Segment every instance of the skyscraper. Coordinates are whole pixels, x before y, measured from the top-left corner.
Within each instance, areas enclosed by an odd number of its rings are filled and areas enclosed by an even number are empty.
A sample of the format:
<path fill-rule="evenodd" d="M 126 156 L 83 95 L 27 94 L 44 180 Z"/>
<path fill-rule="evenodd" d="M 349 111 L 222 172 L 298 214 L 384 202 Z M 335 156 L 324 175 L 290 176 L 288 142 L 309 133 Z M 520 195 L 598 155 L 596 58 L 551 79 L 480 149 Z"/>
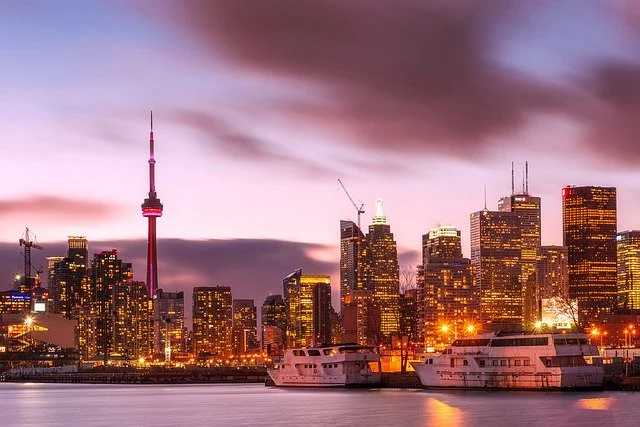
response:
<path fill-rule="evenodd" d="M 466 326 L 476 322 L 478 315 L 478 290 L 476 286 L 470 260 L 462 257 L 460 231 L 451 226 L 444 226 L 433 229 L 423 236 L 423 256 L 424 264 L 419 270 L 421 278 L 418 282 L 418 292 L 419 298 L 416 309 L 418 314 L 418 335 L 425 346 L 432 346 L 438 341 L 453 336 L 442 336 L 440 328 L 446 325 L 454 335 L 458 331 L 462 332 Z"/>
<path fill-rule="evenodd" d="M 563 241 L 568 253 L 569 298 L 578 300 L 579 320 L 583 324 L 603 314 L 611 313 L 615 306 L 617 291 L 617 267 L 616 244 L 617 221 L 616 198 L 616 189 L 611 187 L 595 187 L 591 186 L 579 187 L 568 186 L 563 189 Z"/>
<path fill-rule="evenodd" d="M 480 294 L 480 315 L 483 320 L 491 322 L 495 329 L 517 329 L 523 327 L 523 291 L 520 278 L 521 274 L 521 233 L 520 214 L 513 212 L 494 212 L 486 210 L 471 213 L 471 264 L 475 271 L 477 284 Z"/>
<path fill-rule="evenodd" d="M 250 299 L 233 299 L 233 334 L 232 341 L 233 353 L 237 355 L 247 353 L 248 351 L 257 349 L 258 345 L 257 340 L 257 312 L 254 300 Z"/>
<path fill-rule="evenodd" d="M 133 280 L 129 278 L 118 282 L 113 285 L 112 297 L 113 301 L 113 345 L 111 350 L 132 360 L 149 357 L 152 352 L 152 336 L 151 309 L 145 283 Z"/>
<path fill-rule="evenodd" d="M 67 256 L 54 261 L 56 258 L 51 258 L 49 263 L 53 262 L 53 266 L 49 265 L 49 290 L 52 312 L 56 314 L 60 314 L 69 319 L 74 318 L 73 312 L 75 308 L 90 305 L 89 282 L 87 267 L 88 258 L 87 239 L 83 236 L 69 236 Z"/>
<path fill-rule="evenodd" d="M 567 300 L 569 293 L 568 294 L 567 248 L 563 246 L 541 246 L 537 266 L 537 277 L 539 293 L 541 299 L 547 299 L 558 297 Z"/>
<path fill-rule="evenodd" d="M 516 194 L 500 199 L 498 206 L 499 212 L 515 212 L 520 216 L 521 239 L 521 280 L 523 291 L 523 315 L 524 327 L 531 328 L 539 319 L 538 307 L 539 295 L 536 283 L 536 267 L 541 244 L 541 198 L 528 195 L 528 182 L 522 194 Z"/>
<path fill-rule="evenodd" d="M 186 334 L 184 304 L 184 292 L 165 292 L 161 289 L 158 289 L 152 303 L 153 307 L 154 329 L 154 353 L 159 354 L 165 352 L 166 340 L 168 335 L 172 353 L 186 352 Z"/>
<path fill-rule="evenodd" d="M 117 249 L 102 251 L 95 254 L 91 266 L 90 281 L 91 321 L 87 323 L 86 340 L 89 347 L 88 354 L 90 358 L 100 355 L 107 361 L 110 353 L 114 351 L 114 333 L 115 309 L 113 296 L 116 285 L 132 278 L 131 263 L 125 263 L 118 257 Z"/>
<path fill-rule="evenodd" d="M 368 268 L 366 263 L 367 245 L 364 234 L 353 221 L 340 220 L 340 286 L 341 310 L 343 310 L 345 301 L 348 295 L 354 290 L 361 291 L 367 289 L 367 278 Z"/>
<path fill-rule="evenodd" d="M 226 357 L 232 354 L 232 319 L 233 312 L 231 288 L 227 286 L 215 286 L 213 287 L 195 287 L 193 291 L 193 345 L 195 354 L 210 353 L 219 357 Z"/>
<path fill-rule="evenodd" d="M 618 232 L 616 236 L 617 246 L 617 271 L 618 307 L 624 310 L 640 310 L 640 230 Z"/>
<path fill-rule="evenodd" d="M 384 337 L 389 337 L 399 330 L 399 267 L 396 243 L 383 211 L 383 201 L 379 198 L 376 202 L 376 213 L 373 219 L 366 237 L 367 245 L 367 262 L 369 270 L 368 275 L 369 289 L 371 293 L 371 302 L 379 315 L 379 333 Z"/>
<path fill-rule="evenodd" d="M 330 287 L 330 276 L 322 275 L 302 275 L 302 269 L 297 269 L 283 279 L 284 300 L 287 314 L 286 343 L 287 347 L 297 347 L 322 343 L 317 341 L 318 337 L 324 337 L 327 332 L 319 328 L 324 328 L 324 310 L 326 310 L 326 291 L 317 291 L 316 287 Z M 330 290 L 329 292 L 329 306 L 330 304 Z M 330 337 L 330 323 L 329 326 L 328 324 Z"/>
<path fill-rule="evenodd" d="M 161 217 L 163 210 L 163 206 L 157 195 L 155 187 L 155 169 L 154 148 L 153 117 L 151 112 L 150 148 L 149 169 L 149 192 L 148 196 L 141 205 L 143 217 L 148 218 L 147 264 L 147 275 L 146 282 L 149 294 L 149 298 L 152 299 L 158 287 L 157 254 L 156 231 L 156 218 Z"/>
<path fill-rule="evenodd" d="M 321 279 L 314 284 L 313 291 L 313 304 L 314 308 L 313 315 L 313 324 L 314 342 L 317 344 L 328 344 L 332 343 L 332 319 L 333 309 L 331 303 L 331 286 L 329 280 L 324 281 Z"/>

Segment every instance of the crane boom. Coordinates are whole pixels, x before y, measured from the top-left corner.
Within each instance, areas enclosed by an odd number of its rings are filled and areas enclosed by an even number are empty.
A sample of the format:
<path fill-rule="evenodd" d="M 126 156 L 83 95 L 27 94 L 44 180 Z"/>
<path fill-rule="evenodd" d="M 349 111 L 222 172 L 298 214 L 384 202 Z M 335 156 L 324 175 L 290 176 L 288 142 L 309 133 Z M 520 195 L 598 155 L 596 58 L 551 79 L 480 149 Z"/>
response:
<path fill-rule="evenodd" d="M 361 204 L 359 208 L 357 204 L 356 204 L 343 183 L 340 178 L 338 178 L 338 182 L 339 182 L 343 190 L 354 207 L 356 209 L 357 213 L 357 221 L 358 229 L 360 229 L 360 215 L 365 212 L 363 208 L 364 208 L 364 204 Z"/>

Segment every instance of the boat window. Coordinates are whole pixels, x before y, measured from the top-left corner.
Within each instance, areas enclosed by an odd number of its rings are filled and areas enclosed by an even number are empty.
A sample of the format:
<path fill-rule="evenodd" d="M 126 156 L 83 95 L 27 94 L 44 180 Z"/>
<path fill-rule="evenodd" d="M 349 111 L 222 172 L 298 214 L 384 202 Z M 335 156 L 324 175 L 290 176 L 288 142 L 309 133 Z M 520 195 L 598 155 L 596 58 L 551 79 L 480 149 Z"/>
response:
<path fill-rule="evenodd" d="M 530 366 L 530 361 L 529 359 L 525 359 L 524 362 L 524 366 Z"/>
<path fill-rule="evenodd" d="M 433 364 L 433 359 L 428 359 L 428 364 Z"/>
<path fill-rule="evenodd" d="M 466 366 L 470 365 L 469 364 L 467 359 L 464 359 L 463 361 L 463 365 Z"/>
<path fill-rule="evenodd" d="M 331 349 L 324 349 L 323 352 L 324 355 L 331 355 L 333 350 Z"/>
<path fill-rule="evenodd" d="M 503 366 L 507 366 L 507 360 L 502 359 L 504 360 L 500 360 L 500 365 Z"/>
<path fill-rule="evenodd" d="M 523 346 L 544 346 L 548 345 L 548 337 L 532 337 L 528 338 L 508 338 L 492 339 L 490 345 L 492 347 L 500 347 Z"/>
<path fill-rule="evenodd" d="M 455 340 L 452 344 L 452 347 L 482 347 L 486 346 L 490 343 L 491 339 L 457 339 L 459 340 Z"/>
<path fill-rule="evenodd" d="M 304 350 L 293 350 L 294 357 L 295 356 L 305 356 L 305 354 Z"/>
<path fill-rule="evenodd" d="M 314 349 L 310 349 L 309 351 L 308 349 L 308 355 L 311 356 L 321 356 L 321 354 L 319 350 Z"/>
<path fill-rule="evenodd" d="M 338 366 L 337 362 L 335 365 L 334 363 L 334 368 L 337 368 Z"/>
<path fill-rule="evenodd" d="M 479 360 L 479 366 L 481 367 L 485 367 L 485 360 L 481 359 L 483 360 Z"/>
<path fill-rule="evenodd" d="M 514 361 L 514 365 L 517 366 L 521 366 L 522 362 L 521 360 L 517 359 Z"/>
<path fill-rule="evenodd" d="M 456 359 L 452 358 L 450 360 L 450 365 L 451 367 L 455 367 L 455 360 Z"/>
<path fill-rule="evenodd" d="M 498 366 L 499 363 L 498 360 L 493 360 L 492 363 L 493 366 Z"/>

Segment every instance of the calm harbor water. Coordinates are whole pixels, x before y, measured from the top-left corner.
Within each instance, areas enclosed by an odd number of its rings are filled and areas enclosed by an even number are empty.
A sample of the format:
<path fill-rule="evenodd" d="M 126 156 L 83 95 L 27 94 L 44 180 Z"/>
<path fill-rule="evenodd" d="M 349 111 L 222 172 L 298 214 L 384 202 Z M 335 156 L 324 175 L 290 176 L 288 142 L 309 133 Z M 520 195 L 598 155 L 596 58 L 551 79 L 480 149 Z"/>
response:
<path fill-rule="evenodd" d="M 552 393 L 532 392 L 437 391 L 388 389 L 362 390 L 349 389 L 345 390 L 282 389 L 268 388 L 259 384 L 243 385 L 123 385 L 0 383 L 0 426 L 173 426 L 345 426 L 486 426 L 490 425 L 513 426 L 521 425 L 534 426 L 638 426 L 640 416 L 640 393 L 624 392 Z"/>

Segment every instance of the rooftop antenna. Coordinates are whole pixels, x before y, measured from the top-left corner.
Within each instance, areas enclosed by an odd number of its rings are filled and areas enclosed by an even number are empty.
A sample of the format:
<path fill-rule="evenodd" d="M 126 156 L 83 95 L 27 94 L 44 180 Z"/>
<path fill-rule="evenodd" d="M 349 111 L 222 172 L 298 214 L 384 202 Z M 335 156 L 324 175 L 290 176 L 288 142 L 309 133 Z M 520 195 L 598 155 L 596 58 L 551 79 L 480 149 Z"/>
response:
<path fill-rule="evenodd" d="M 514 163 L 512 160 L 511 169 L 511 193 L 512 197 L 515 193 L 514 186 Z"/>
<path fill-rule="evenodd" d="M 487 187 L 485 182 L 484 187 L 484 209 L 486 212 L 487 208 Z"/>
<path fill-rule="evenodd" d="M 522 175 L 522 194 L 525 194 L 525 172 L 523 168 Z"/>
<path fill-rule="evenodd" d="M 529 182 L 528 173 L 528 161 L 525 161 L 525 194 L 527 195 L 529 194 L 528 187 Z"/>

